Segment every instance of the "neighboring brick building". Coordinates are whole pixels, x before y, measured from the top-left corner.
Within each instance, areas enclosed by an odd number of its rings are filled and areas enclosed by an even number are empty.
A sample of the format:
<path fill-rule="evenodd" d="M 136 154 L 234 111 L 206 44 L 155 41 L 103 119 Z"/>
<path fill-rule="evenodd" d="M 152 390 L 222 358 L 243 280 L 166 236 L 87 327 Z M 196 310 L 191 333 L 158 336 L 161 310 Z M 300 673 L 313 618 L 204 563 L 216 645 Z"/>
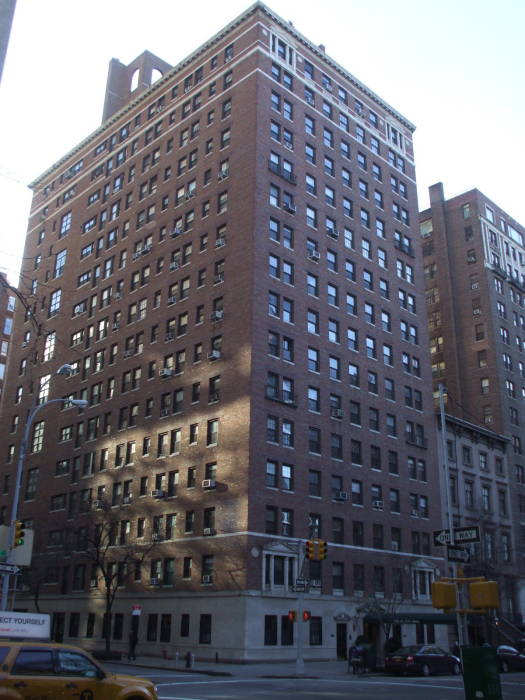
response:
<path fill-rule="evenodd" d="M 21 354 L 9 377 L 4 421 L 13 426 L 4 473 L 13 471 L 22 418 L 36 395 L 89 399 L 88 410 L 45 408 L 39 416 L 26 463 L 22 515 L 37 532 L 33 579 L 25 584 L 39 588 L 41 610 L 54 611 L 54 634 L 100 646 L 103 582 L 84 551 L 96 524 L 113 523 L 111 555 L 122 584 L 113 607 L 112 633 L 117 645 L 126 643 L 132 604 L 143 605 L 138 648 L 153 653 L 168 648 L 236 659 L 294 658 L 297 628 L 287 617 L 297 605 L 294 587 L 304 541 L 315 533 L 329 542 L 328 560 L 309 564 L 312 588 L 305 601 L 313 617 L 305 629 L 307 657 L 325 658 L 345 654 L 349 638 L 363 630 L 380 645 L 377 602 L 404 619 L 395 629 L 401 641 L 444 639 L 447 630 L 430 606 L 430 583 L 443 561 L 431 545 L 432 530 L 441 525 L 427 328 L 422 321 L 424 290 L 412 144 L 413 125 L 264 5 L 257 3 L 172 70 L 148 52 L 127 67 L 112 62 L 103 125 L 34 182 L 34 197 L 26 246 L 22 293 L 31 298 L 41 334 L 37 338 L 28 313 L 17 312 L 14 337 L 17 349 L 27 342 L 38 355 Z M 65 361 L 74 365 L 73 377 L 56 376 L 43 384 Z M 122 559 L 130 541 L 138 564 Z M 149 88 L 153 68 L 165 74 Z"/>
<path fill-rule="evenodd" d="M 484 575 L 490 580 L 497 580 L 500 588 L 501 614 L 512 621 L 521 621 L 516 609 L 517 585 L 510 502 L 509 450 L 508 439 L 483 427 L 446 414 L 446 458 L 448 466 L 449 494 L 453 526 L 458 527 L 470 527 L 477 524 L 480 528 L 480 542 L 461 545 L 470 551 L 470 561 L 464 568 L 467 575 Z M 448 523 L 447 497 L 443 482 L 442 493 L 443 523 Z M 445 461 L 441 457 L 441 440 L 437 440 L 441 464 Z"/>
<path fill-rule="evenodd" d="M 447 388 L 447 413 L 487 428 L 508 439 L 507 454 L 508 474 L 499 475 L 491 468 L 502 488 L 509 479 L 509 514 L 512 520 L 511 566 L 516 577 L 512 603 L 505 605 L 519 620 L 525 609 L 525 441 L 523 430 L 525 418 L 525 229 L 476 189 L 445 201 L 442 183 L 430 187 L 430 208 L 420 213 L 434 390 L 442 382 Z M 489 495 L 491 512 L 499 507 L 498 495 L 501 491 L 494 487 Z M 480 503 L 486 496 L 480 490 L 484 485 L 480 482 L 474 497 Z M 511 597 L 508 587 L 504 594 L 507 601 Z M 498 556 L 495 549 L 493 560 Z"/>

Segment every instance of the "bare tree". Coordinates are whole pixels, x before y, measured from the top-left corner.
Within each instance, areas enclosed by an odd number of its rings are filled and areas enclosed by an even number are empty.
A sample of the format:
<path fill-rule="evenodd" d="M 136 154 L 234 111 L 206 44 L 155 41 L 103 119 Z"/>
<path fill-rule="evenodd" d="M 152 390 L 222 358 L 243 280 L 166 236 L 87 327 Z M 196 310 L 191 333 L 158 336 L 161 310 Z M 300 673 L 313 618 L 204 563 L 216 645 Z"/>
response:
<path fill-rule="evenodd" d="M 105 605 L 104 612 L 103 635 L 105 639 L 105 653 L 109 654 L 111 650 L 111 614 L 118 591 L 130 581 L 136 569 L 141 568 L 143 562 L 154 546 L 154 542 L 144 543 L 129 539 L 129 534 L 118 521 L 100 520 L 85 536 L 83 544 L 83 559 L 91 564 L 92 580 L 98 584 L 99 580 L 102 584 Z"/>

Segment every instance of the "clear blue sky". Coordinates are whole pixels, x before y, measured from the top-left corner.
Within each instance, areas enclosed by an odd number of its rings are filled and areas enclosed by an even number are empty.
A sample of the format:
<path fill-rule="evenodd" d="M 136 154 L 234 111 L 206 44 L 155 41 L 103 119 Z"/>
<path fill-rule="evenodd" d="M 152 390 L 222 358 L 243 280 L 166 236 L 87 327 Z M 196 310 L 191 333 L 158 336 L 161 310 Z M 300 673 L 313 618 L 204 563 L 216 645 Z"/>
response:
<path fill-rule="evenodd" d="M 428 186 L 442 180 L 447 198 L 476 186 L 521 223 L 525 225 L 525 198 L 523 194 L 524 124 L 525 2 L 519 0 L 405 0 L 273 0 L 267 4 L 313 42 L 325 44 L 327 53 L 417 125 L 415 142 L 420 208 L 426 207 Z M 2 226 L 0 242 L 0 269 L 7 269 L 12 282 L 16 282 L 31 197 L 24 183 L 28 183 L 100 124 L 108 62 L 113 56 L 127 63 L 147 49 L 174 65 L 249 6 L 246 0 L 202 0 L 197 3 L 169 0 L 18 0 L 0 94 L 0 200 L 2 204 Z"/>

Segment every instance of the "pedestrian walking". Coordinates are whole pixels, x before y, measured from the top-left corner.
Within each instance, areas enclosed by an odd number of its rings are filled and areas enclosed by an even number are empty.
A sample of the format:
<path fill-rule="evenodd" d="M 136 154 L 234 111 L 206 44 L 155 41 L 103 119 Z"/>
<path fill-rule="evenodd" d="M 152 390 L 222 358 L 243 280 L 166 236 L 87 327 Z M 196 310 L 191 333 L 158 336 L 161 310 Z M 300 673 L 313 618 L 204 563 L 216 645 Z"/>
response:
<path fill-rule="evenodd" d="M 363 666 L 363 649 L 358 645 L 354 645 L 349 649 L 348 656 L 348 672 L 351 666 L 353 675 L 357 675 L 362 672 Z"/>

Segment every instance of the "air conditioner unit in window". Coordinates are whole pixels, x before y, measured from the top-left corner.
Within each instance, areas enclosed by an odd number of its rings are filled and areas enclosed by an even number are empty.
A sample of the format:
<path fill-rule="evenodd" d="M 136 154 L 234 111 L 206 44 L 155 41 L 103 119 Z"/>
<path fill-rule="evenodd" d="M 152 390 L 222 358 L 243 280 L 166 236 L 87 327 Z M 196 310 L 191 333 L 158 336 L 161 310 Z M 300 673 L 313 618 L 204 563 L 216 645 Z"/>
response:
<path fill-rule="evenodd" d="M 339 236 L 337 229 L 326 228 L 327 235 L 335 239 L 337 239 Z"/>
<path fill-rule="evenodd" d="M 165 342 L 173 341 L 175 339 L 175 335 L 172 333 L 167 333 L 165 337 Z"/>
<path fill-rule="evenodd" d="M 414 517 L 419 517 L 419 510 L 417 509 L 411 509 L 411 516 Z"/>
<path fill-rule="evenodd" d="M 213 479 L 206 479 L 202 480 L 202 488 L 207 489 L 212 489 L 216 488 L 216 481 Z"/>
<path fill-rule="evenodd" d="M 134 352 L 133 350 L 125 350 L 123 354 L 125 358 L 128 358 L 133 356 Z"/>
<path fill-rule="evenodd" d="M 118 330 L 120 328 L 120 324 L 118 322 L 114 322 L 112 325 L 112 330 Z"/>
<path fill-rule="evenodd" d="M 171 237 L 176 237 L 182 234 L 182 228 L 180 227 L 174 227 L 170 234 Z"/>
<path fill-rule="evenodd" d="M 317 262 L 319 262 L 320 258 L 320 254 L 318 251 L 314 250 L 310 250 L 307 255 L 308 259 Z"/>
<path fill-rule="evenodd" d="M 160 410 L 160 416 L 163 417 L 169 416 L 170 412 L 170 410 L 166 408 Z"/>
<path fill-rule="evenodd" d="M 218 391 L 216 392 L 212 392 L 209 394 L 209 398 L 208 402 L 210 403 L 214 403 L 219 401 L 219 393 Z"/>
<path fill-rule="evenodd" d="M 95 500 L 94 499 L 93 504 L 94 508 L 99 509 L 105 508 L 104 507 L 105 504 L 103 500 L 99 499 Z"/>
<path fill-rule="evenodd" d="M 296 208 L 295 204 L 291 203 L 285 202 L 282 208 L 286 211 L 290 213 L 294 213 L 296 212 Z"/>
<path fill-rule="evenodd" d="M 186 200 L 188 200 L 194 197 L 195 197 L 195 190 L 191 190 L 187 191 L 185 196 Z"/>
<path fill-rule="evenodd" d="M 223 170 L 225 171 L 220 171 L 218 174 L 218 179 L 221 180 L 222 180 L 228 177 L 229 175 L 229 170 Z"/>
<path fill-rule="evenodd" d="M 213 361 L 217 360 L 221 358 L 221 354 L 219 350 L 215 350 L 215 349 L 208 352 L 207 357 L 208 360 Z"/>
<path fill-rule="evenodd" d="M 120 292 L 115 292 L 114 298 L 117 300 L 120 300 L 122 297 L 122 293 Z"/>
<path fill-rule="evenodd" d="M 201 578 L 201 581 L 203 584 L 207 584 L 212 583 L 213 578 L 212 575 L 208 575 L 204 574 Z"/>
<path fill-rule="evenodd" d="M 162 490 L 158 489 L 151 491 L 151 495 L 153 498 L 160 499 L 164 498 L 165 494 L 166 493 Z"/>
<path fill-rule="evenodd" d="M 224 237 L 220 237 L 216 239 L 215 246 L 217 248 L 223 247 L 226 243 L 226 238 Z"/>
<path fill-rule="evenodd" d="M 141 251 L 141 255 L 145 255 L 151 251 L 153 246 L 151 244 L 147 244 L 149 245 L 144 246 Z"/>
<path fill-rule="evenodd" d="M 125 504 L 130 504 L 132 500 L 132 496 L 128 494 L 129 495 L 124 495 L 122 498 L 122 503 Z"/>
<path fill-rule="evenodd" d="M 345 502 L 348 500 L 348 493 L 345 491 L 339 491 L 335 490 L 333 496 L 334 500 L 338 501 Z"/>
<path fill-rule="evenodd" d="M 224 273 L 220 273 L 214 276 L 214 284 L 222 283 L 224 280 Z"/>
<path fill-rule="evenodd" d="M 178 262 L 174 261 L 170 263 L 169 267 L 170 271 L 174 271 L 179 269 L 180 266 Z"/>
<path fill-rule="evenodd" d="M 177 297 L 175 296 L 172 296 L 168 297 L 168 305 L 172 305 L 176 303 L 177 301 Z"/>
<path fill-rule="evenodd" d="M 203 531 L 203 535 L 206 536 L 212 536 L 216 534 L 216 532 L 214 528 L 204 528 Z"/>
<path fill-rule="evenodd" d="M 377 499 L 379 500 L 373 500 L 372 503 L 372 508 L 375 510 L 382 511 L 384 508 L 384 502 L 385 501 Z"/>
<path fill-rule="evenodd" d="M 340 408 L 338 408 L 332 407 L 330 410 L 330 414 L 332 418 L 335 418 L 340 419 L 344 418 L 344 410 Z"/>
<path fill-rule="evenodd" d="M 169 377 L 173 376 L 173 370 L 169 367 L 164 367 L 161 369 L 159 369 L 159 377 Z"/>
<path fill-rule="evenodd" d="M 288 149 L 289 150 L 293 150 L 293 144 L 289 142 L 285 141 L 283 143 L 284 147 Z"/>
<path fill-rule="evenodd" d="M 150 585 L 155 586 L 161 585 L 160 584 L 160 579 L 157 577 L 152 577 L 150 580 Z"/>
<path fill-rule="evenodd" d="M 399 551 L 399 543 L 396 541 L 392 541 L 391 544 L 391 549 L 394 551 Z"/>
<path fill-rule="evenodd" d="M 224 311 L 222 309 L 213 310 L 210 317 L 212 321 L 217 321 L 222 319 L 224 315 Z"/>
<path fill-rule="evenodd" d="M 141 256 L 142 252 L 142 250 L 138 250 L 132 254 L 132 260 L 136 260 Z"/>
<path fill-rule="evenodd" d="M 162 537 L 161 533 L 156 532 L 152 534 L 152 541 L 159 542 L 157 541 L 162 541 L 163 537 Z"/>
<path fill-rule="evenodd" d="M 311 588 L 321 588 L 321 580 L 319 579 L 310 579 L 309 584 Z"/>

